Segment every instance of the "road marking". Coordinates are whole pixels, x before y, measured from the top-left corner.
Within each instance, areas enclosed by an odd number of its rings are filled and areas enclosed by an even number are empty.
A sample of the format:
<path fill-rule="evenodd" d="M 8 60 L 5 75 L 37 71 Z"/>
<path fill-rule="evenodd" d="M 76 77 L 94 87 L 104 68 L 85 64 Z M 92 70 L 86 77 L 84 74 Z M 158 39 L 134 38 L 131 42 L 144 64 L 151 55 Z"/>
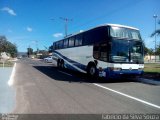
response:
<path fill-rule="evenodd" d="M 67 75 L 72 76 L 74 75 L 72 75 L 64 72 L 57 70 L 60 72 Z"/>
<path fill-rule="evenodd" d="M 94 85 L 102 88 L 113 92 L 121 95 L 126 97 L 137 101 L 148 105 L 156 108 L 160 109 L 160 106 L 154 104 L 140 99 L 126 94 L 124 93 L 122 93 L 118 91 L 111 89 L 107 87 L 105 87 L 101 85 L 94 83 L 93 82 Z"/>
<path fill-rule="evenodd" d="M 14 76 L 15 74 L 16 62 L 13 67 L 13 69 L 9 80 L 8 83 L 9 86 L 12 86 L 14 82 Z"/>

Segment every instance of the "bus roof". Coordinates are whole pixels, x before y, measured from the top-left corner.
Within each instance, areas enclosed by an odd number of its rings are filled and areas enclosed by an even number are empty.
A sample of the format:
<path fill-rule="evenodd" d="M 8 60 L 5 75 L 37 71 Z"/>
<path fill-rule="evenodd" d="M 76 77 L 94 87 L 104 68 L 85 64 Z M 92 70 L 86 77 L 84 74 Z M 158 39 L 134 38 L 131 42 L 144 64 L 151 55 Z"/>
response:
<path fill-rule="evenodd" d="M 109 26 L 120 27 L 132 29 L 136 30 L 140 30 L 134 27 L 127 26 L 118 24 L 105 24 L 101 26 Z"/>
<path fill-rule="evenodd" d="M 120 27 L 127 28 L 135 30 L 139 30 L 139 29 L 129 26 L 122 25 L 118 24 L 103 24 L 89 29 L 88 30 L 84 30 L 84 31 L 71 34 L 63 38 L 63 39 L 71 37 L 75 35 L 77 35 L 81 33 L 83 33 L 90 30 L 100 27 L 106 26 L 110 26 L 113 27 L 111 26 L 116 27 Z M 59 40 L 58 39 L 58 41 L 59 41 Z"/>

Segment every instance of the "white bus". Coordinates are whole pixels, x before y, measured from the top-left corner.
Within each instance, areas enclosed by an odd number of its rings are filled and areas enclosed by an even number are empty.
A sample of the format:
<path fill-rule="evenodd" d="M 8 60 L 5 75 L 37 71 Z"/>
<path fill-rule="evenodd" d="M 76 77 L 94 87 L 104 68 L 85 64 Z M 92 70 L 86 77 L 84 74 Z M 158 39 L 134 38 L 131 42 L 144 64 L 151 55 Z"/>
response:
<path fill-rule="evenodd" d="M 103 77 L 107 79 L 114 78 L 120 78 L 128 76 L 128 77 L 133 76 L 138 76 L 143 74 L 144 62 L 143 46 L 143 42 L 141 38 L 139 30 L 136 28 L 131 27 L 122 25 L 112 24 L 106 24 L 72 35 L 60 40 L 53 43 L 53 55 L 57 62 L 57 67 L 62 68 L 67 68 L 85 73 L 86 73 L 90 76 L 94 77 L 95 76 Z"/>

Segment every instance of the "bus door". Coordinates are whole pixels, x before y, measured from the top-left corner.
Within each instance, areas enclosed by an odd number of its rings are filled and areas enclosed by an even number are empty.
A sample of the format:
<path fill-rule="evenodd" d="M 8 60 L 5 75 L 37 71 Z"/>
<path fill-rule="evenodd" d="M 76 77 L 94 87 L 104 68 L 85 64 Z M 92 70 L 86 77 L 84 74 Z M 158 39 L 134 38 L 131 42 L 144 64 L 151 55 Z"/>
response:
<path fill-rule="evenodd" d="M 106 62 L 107 62 L 108 58 L 107 60 L 107 44 L 106 43 L 103 43 L 99 44 L 95 44 L 93 48 L 93 55 L 94 59 L 100 60 Z"/>

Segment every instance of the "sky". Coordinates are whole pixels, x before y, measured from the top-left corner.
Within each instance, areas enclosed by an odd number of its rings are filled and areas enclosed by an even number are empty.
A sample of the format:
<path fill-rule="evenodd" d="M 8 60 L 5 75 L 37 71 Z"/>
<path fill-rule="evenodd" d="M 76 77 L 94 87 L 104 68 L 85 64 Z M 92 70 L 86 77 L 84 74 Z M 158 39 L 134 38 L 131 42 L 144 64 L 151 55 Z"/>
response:
<path fill-rule="evenodd" d="M 65 24 L 64 20 L 59 18 L 69 18 L 68 27 L 68 34 L 78 33 L 81 30 L 86 30 L 106 23 L 119 24 L 135 27 L 139 29 L 141 33 L 142 38 L 145 42 L 146 46 L 149 48 L 154 48 L 154 37 L 152 38 L 150 37 L 151 33 L 155 30 L 155 20 L 153 17 L 154 14 L 158 15 L 157 20 L 160 20 L 160 0 L 0 0 L 0 35 L 5 35 L 8 40 L 13 43 L 16 44 L 19 52 L 26 52 L 28 47 L 32 47 L 35 52 L 37 49 L 43 50 L 47 47 L 51 46 L 54 41 L 61 39 L 65 36 L 65 32 L 64 28 Z M 157 37 L 157 43 L 160 44 L 160 37 Z M 160 24 L 157 24 L 157 28 L 160 28 Z"/>

